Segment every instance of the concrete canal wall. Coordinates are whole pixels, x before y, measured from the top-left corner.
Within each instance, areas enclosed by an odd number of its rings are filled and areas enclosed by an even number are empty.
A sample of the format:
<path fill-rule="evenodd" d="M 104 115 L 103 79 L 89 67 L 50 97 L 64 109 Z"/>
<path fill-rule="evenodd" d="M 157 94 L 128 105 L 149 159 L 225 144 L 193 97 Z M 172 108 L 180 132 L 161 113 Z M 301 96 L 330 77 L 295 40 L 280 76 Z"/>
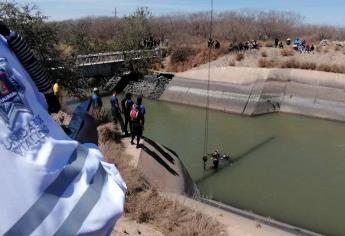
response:
<path fill-rule="evenodd" d="M 204 108 L 207 100 L 207 94 L 209 94 L 209 100 L 210 108 L 223 111 L 252 116 L 270 113 L 279 111 L 335 120 L 345 121 L 345 75 L 324 72 L 294 69 L 276 69 L 254 68 L 228 67 L 223 67 L 219 68 L 212 68 L 210 84 L 208 85 L 208 69 L 194 70 L 176 74 L 166 90 L 163 94 L 160 99 L 166 101 L 202 107 Z"/>

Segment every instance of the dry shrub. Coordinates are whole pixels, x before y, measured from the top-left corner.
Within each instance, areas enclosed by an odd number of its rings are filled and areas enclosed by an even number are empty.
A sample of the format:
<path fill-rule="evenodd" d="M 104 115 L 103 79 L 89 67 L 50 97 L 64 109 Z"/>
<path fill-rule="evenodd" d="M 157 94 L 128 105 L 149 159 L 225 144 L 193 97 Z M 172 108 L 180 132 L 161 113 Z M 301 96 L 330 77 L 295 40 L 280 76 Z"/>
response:
<path fill-rule="evenodd" d="M 257 44 L 259 48 L 266 46 L 265 45 L 265 41 L 260 40 L 256 42 L 258 43 Z"/>
<path fill-rule="evenodd" d="M 158 215 L 162 213 L 162 211 L 166 211 L 168 210 L 171 203 L 170 201 L 165 198 L 162 198 L 157 191 L 158 190 L 153 189 L 152 190 L 146 191 L 142 191 L 137 195 L 140 197 L 140 201 L 136 204 L 132 204 L 128 205 L 128 211 L 134 213 L 134 219 L 136 219 L 138 223 L 148 223 L 153 221 L 157 219 Z"/>
<path fill-rule="evenodd" d="M 236 66 L 236 62 L 234 60 L 230 60 L 229 62 L 229 66 Z"/>
<path fill-rule="evenodd" d="M 213 219 L 191 209 L 185 207 L 178 202 L 169 200 L 163 197 L 154 189 L 149 190 L 138 193 L 137 196 L 140 199 L 136 199 L 136 204 L 131 204 L 132 208 L 128 211 L 135 213 L 131 216 L 139 223 L 151 223 L 160 229 L 161 232 L 165 235 L 184 235 L 189 236 L 198 235 L 202 235 L 206 236 L 211 235 L 220 235 L 221 231 L 217 222 Z"/>
<path fill-rule="evenodd" d="M 126 183 L 127 187 L 125 210 L 128 213 L 130 209 L 134 209 L 135 205 L 139 203 L 135 202 L 137 194 L 148 190 L 152 187 L 149 184 L 138 170 L 134 168 L 129 165 L 129 159 L 132 157 L 125 153 L 124 147 L 122 143 L 118 143 L 111 141 L 101 142 L 106 139 L 102 137 L 102 127 L 98 127 L 99 134 L 99 138 L 100 148 L 106 159 L 109 163 L 113 163 L 119 170 Z"/>
<path fill-rule="evenodd" d="M 156 62 L 157 63 L 152 64 L 152 69 L 155 70 L 159 70 L 164 69 L 164 64 Z"/>
<path fill-rule="evenodd" d="M 316 70 L 317 68 L 317 67 L 316 63 L 312 62 L 303 62 L 301 63 L 300 64 L 300 69 L 312 70 Z"/>
<path fill-rule="evenodd" d="M 175 64 L 168 64 L 168 65 L 165 70 L 169 72 L 180 72 L 178 70 L 178 66 Z"/>
<path fill-rule="evenodd" d="M 345 66 L 341 65 L 331 64 L 333 65 L 326 64 L 316 65 L 316 63 L 312 62 L 299 62 L 293 59 L 292 59 L 281 64 L 281 68 L 293 68 L 309 70 L 314 70 L 327 72 L 340 73 L 345 73 Z"/>
<path fill-rule="evenodd" d="M 334 65 L 336 64 L 332 65 L 332 68 L 333 72 L 338 73 L 345 73 L 345 66 L 343 65 Z"/>
<path fill-rule="evenodd" d="M 265 47 L 273 47 L 273 42 L 271 41 L 266 41 L 264 44 Z"/>
<path fill-rule="evenodd" d="M 102 109 L 92 109 L 89 113 L 95 120 L 97 126 L 108 123 L 112 120 L 111 113 L 111 111 L 110 110 Z"/>
<path fill-rule="evenodd" d="M 244 58 L 244 54 L 243 53 L 240 53 L 236 54 L 236 58 L 235 56 L 236 61 L 242 61 Z"/>
<path fill-rule="evenodd" d="M 322 51 L 322 46 L 316 46 L 316 50 L 315 48 L 316 52 L 321 53 Z"/>
<path fill-rule="evenodd" d="M 189 47 L 182 47 L 174 50 L 171 55 L 171 62 L 174 64 L 187 62 L 188 58 L 195 55 L 195 50 L 193 48 Z"/>
<path fill-rule="evenodd" d="M 262 57 L 266 58 L 268 56 L 266 51 L 263 51 L 261 54 Z"/>
<path fill-rule="evenodd" d="M 281 68 L 293 68 L 309 70 L 315 70 L 328 72 L 339 73 L 345 73 L 345 66 L 341 65 L 331 64 L 333 65 L 326 64 L 322 64 L 317 66 L 317 64 L 313 62 L 299 62 L 294 59 L 291 59 L 281 64 Z"/>
<path fill-rule="evenodd" d="M 117 143 L 120 143 L 121 141 L 122 135 L 121 131 L 118 127 L 111 124 L 106 124 L 99 127 L 98 128 L 99 140 L 100 138 L 101 143 L 104 143 L 114 141 Z"/>
<path fill-rule="evenodd" d="M 204 64 L 204 63 L 208 62 L 209 54 L 208 50 L 200 50 L 196 56 L 194 58 L 194 63 Z"/>
<path fill-rule="evenodd" d="M 182 72 L 186 70 L 191 68 L 189 64 L 182 63 L 180 64 L 175 64 L 167 66 L 167 70 L 165 71 L 174 72 Z"/>
<path fill-rule="evenodd" d="M 227 54 L 227 47 L 225 47 L 225 43 L 223 43 L 221 47 L 218 49 L 213 50 L 212 57 L 213 55 L 212 59 L 215 60 L 219 58 L 219 57 L 224 55 Z"/>
<path fill-rule="evenodd" d="M 345 73 L 345 66 L 341 65 L 334 64 L 330 65 L 326 64 L 322 64 L 318 66 L 317 69 L 321 71 L 337 73 Z"/>
<path fill-rule="evenodd" d="M 176 235 L 194 236 L 195 235 L 201 236 L 216 235 L 222 235 L 222 226 L 213 219 L 200 213 L 188 208 L 176 201 L 170 200 L 160 195 L 157 190 L 152 187 L 145 179 L 143 175 L 136 169 L 135 169 L 128 164 L 130 157 L 125 152 L 124 146 L 111 141 L 102 142 L 103 139 L 100 137 L 100 147 L 108 162 L 113 163 L 116 165 L 125 181 L 128 189 L 126 194 L 125 215 L 139 223 L 150 223 L 161 232 L 165 235 L 171 236 Z M 100 136 L 104 133 L 104 127 L 99 127 Z"/>
<path fill-rule="evenodd" d="M 322 65 L 319 65 L 317 69 L 321 71 L 330 72 L 331 72 L 332 69 L 330 65 L 324 64 L 320 64 Z"/>
<path fill-rule="evenodd" d="M 300 68 L 300 66 L 301 66 L 299 62 L 294 59 L 289 59 L 291 60 L 286 61 L 281 64 L 281 68 Z"/>
<path fill-rule="evenodd" d="M 218 59 L 219 57 L 225 55 L 227 52 L 227 48 L 224 46 L 222 46 L 218 49 L 210 49 L 206 47 L 197 47 L 197 53 L 195 57 L 193 59 L 194 64 L 203 64 L 208 63 L 209 57 L 210 56 L 211 61 Z M 224 43 L 221 45 L 225 45 Z"/>
<path fill-rule="evenodd" d="M 59 113 L 55 113 L 51 114 L 52 117 L 55 121 L 56 122 L 61 126 L 66 126 L 66 128 L 69 124 L 71 120 L 71 115 L 68 114 L 62 111 L 57 112 Z"/>
<path fill-rule="evenodd" d="M 211 50 L 204 45 L 203 46 L 197 45 L 193 45 L 192 47 L 188 47 L 180 48 L 182 50 L 177 50 L 173 51 L 170 57 L 170 61 L 165 69 L 166 71 L 175 72 L 182 72 L 202 64 L 208 63 L 210 57 L 211 61 L 212 61 L 226 54 L 227 50 L 224 43 L 222 43 L 220 49 L 211 49 Z"/>
<path fill-rule="evenodd" d="M 343 48 L 341 46 L 337 45 L 334 46 L 334 51 L 336 51 L 336 52 L 341 50 Z"/>
<path fill-rule="evenodd" d="M 287 48 L 286 49 L 282 49 L 281 51 L 281 55 L 285 57 L 292 56 L 294 56 L 295 52 L 294 50 Z"/>
<path fill-rule="evenodd" d="M 276 64 L 274 60 L 264 58 L 260 58 L 262 59 L 259 59 L 258 64 L 259 67 L 264 68 L 272 68 L 276 66 Z"/>

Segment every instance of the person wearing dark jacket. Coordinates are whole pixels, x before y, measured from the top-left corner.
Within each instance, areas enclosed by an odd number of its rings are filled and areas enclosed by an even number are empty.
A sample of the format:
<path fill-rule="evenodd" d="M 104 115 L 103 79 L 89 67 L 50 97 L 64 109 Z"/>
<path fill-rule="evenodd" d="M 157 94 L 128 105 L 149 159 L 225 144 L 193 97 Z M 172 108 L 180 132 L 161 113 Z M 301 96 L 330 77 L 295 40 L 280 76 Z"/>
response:
<path fill-rule="evenodd" d="M 140 140 L 143 134 L 145 119 L 144 117 L 145 113 L 145 108 L 143 104 L 142 103 L 142 98 L 140 97 L 137 98 L 137 103 L 132 106 L 132 109 L 130 113 L 130 117 L 132 125 L 131 144 L 134 145 L 134 140 L 136 136 L 137 140 L 136 148 L 140 148 Z"/>
<path fill-rule="evenodd" d="M 121 129 L 124 133 L 125 130 L 124 129 L 124 123 L 122 118 L 121 113 L 120 107 L 118 102 L 117 93 L 118 92 L 114 91 L 113 94 L 110 99 L 111 108 L 113 120 L 115 124 L 120 123 Z"/>
<path fill-rule="evenodd" d="M 121 104 L 122 110 L 124 114 L 125 121 L 124 126 L 124 130 L 126 137 L 128 134 L 128 126 L 129 124 L 129 129 L 132 134 L 132 124 L 130 121 L 130 113 L 132 108 L 134 104 L 134 103 L 131 98 L 131 93 L 127 93 L 125 97 L 121 100 Z"/>
<path fill-rule="evenodd" d="M 278 48 L 279 40 L 277 37 L 275 40 L 275 44 L 274 42 L 276 48 Z"/>

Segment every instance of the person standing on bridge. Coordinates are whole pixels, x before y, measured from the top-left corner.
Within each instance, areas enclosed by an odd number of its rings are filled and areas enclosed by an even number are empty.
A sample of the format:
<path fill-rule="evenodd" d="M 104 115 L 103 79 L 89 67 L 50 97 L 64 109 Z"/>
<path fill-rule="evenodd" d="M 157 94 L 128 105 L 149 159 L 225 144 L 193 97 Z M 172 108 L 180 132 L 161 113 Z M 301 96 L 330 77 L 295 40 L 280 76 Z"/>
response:
<path fill-rule="evenodd" d="M 112 113 L 113 121 L 115 125 L 119 122 L 121 127 L 122 132 L 125 132 L 123 119 L 122 119 L 120 107 L 118 101 L 117 95 L 117 91 L 115 90 L 114 89 L 113 94 L 110 99 L 111 109 Z"/>
<path fill-rule="evenodd" d="M 130 93 L 126 93 L 126 96 L 121 101 L 122 110 L 124 114 L 125 121 L 124 128 L 125 134 L 127 137 L 128 133 L 128 123 L 129 125 L 129 129 L 132 134 L 132 123 L 130 121 L 130 112 L 132 108 L 134 103 L 131 98 L 132 94 Z"/>

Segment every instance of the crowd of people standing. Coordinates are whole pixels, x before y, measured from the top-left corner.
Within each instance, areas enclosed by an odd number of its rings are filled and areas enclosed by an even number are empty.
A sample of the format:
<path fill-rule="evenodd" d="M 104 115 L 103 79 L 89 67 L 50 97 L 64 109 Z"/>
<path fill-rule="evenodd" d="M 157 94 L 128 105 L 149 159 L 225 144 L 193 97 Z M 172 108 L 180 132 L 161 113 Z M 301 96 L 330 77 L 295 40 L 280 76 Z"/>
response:
<path fill-rule="evenodd" d="M 307 53 L 308 54 L 314 54 L 315 47 L 313 44 L 307 43 L 307 41 L 303 39 L 303 40 L 297 37 L 293 41 L 289 38 L 286 39 L 286 46 L 288 46 L 289 47 L 292 43 L 292 47 L 295 51 L 300 53 L 303 54 Z M 281 40 L 277 38 L 276 37 L 274 41 L 274 45 L 276 48 L 280 48 L 283 49 L 284 47 L 283 41 L 279 41 Z"/>
<path fill-rule="evenodd" d="M 135 103 L 132 99 L 132 94 L 128 92 L 119 104 L 118 91 L 114 90 L 110 98 L 111 112 L 112 118 L 114 125 L 120 125 L 121 129 L 125 136 L 131 136 L 131 144 L 137 146 L 135 147 L 140 148 L 140 141 L 143 134 L 145 119 L 145 107 L 142 101 L 142 97 L 138 96 Z M 97 88 L 94 88 L 91 97 L 93 110 L 99 110 L 102 108 L 103 104 Z"/>

